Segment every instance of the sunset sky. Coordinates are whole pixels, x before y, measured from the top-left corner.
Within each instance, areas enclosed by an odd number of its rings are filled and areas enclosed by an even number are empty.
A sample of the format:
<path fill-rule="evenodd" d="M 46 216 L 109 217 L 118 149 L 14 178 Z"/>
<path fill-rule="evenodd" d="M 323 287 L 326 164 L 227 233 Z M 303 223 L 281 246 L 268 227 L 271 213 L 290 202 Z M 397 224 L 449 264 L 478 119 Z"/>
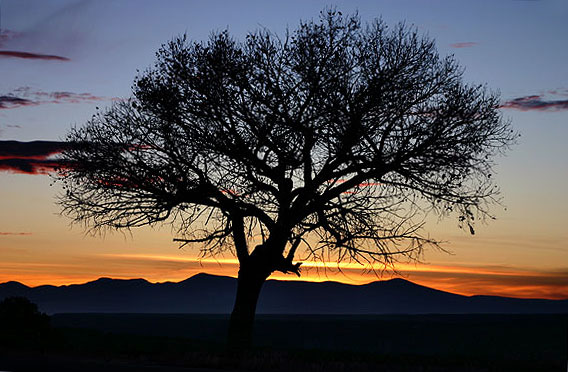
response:
<path fill-rule="evenodd" d="M 126 234 L 86 235 L 82 226 L 70 226 L 70 221 L 59 215 L 54 196 L 62 190 L 46 174 L 53 149 L 43 148 L 34 153 L 17 151 L 5 141 L 61 141 L 71 126 L 84 124 L 96 111 L 96 107 L 107 107 L 114 100 L 129 97 L 133 78 L 152 64 L 159 45 L 185 32 L 191 40 L 205 40 L 211 32 L 227 29 L 237 40 L 262 26 L 280 34 L 296 27 L 300 19 L 316 18 L 325 6 L 334 5 L 345 14 L 358 11 L 363 21 L 381 17 L 390 26 L 402 20 L 435 39 L 441 55 L 454 54 L 464 68 L 465 81 L 487 84 L 489 89 L 501 91 L 503 115 L 522 136 L 506 157 L 496 159 L 497 183 L 501 187 L 504 205 L 493 210 L 498 220 L 476 227 L 476 236 L 459 229 L 455 219 L 429 221 L 425 232 L 442 241 L 450 253 L 427 251 L 422 263 L 400 264 L 397 275 L 387 270 L 381 279 L 401 276 L 416 283 L 461 294 L 482 294 L 521 297 L 568 298 L 568 67 L 568 4 L 566 0 L 519 1 L 509 0 L 423 0 L 289 1 L 177 1 L 123 0 L 119 1 L 23 0 L 0 0 L 0 282 L 15 280 L 28 285 L 81 283 L 102 277 L 141 278 L 154 282 L 183 280 L 199 272 L 237 276 L 236 260 L 230 256 L 198 261 L 196 249 L 179 249 L 170 227 L 138 229 Z M 326 264 L 305 262 L 302 279 L 365 283 L 379 278 L 356 265 Z M 297 278 L 280 274 L 272 277 L 292 280 Z"/>

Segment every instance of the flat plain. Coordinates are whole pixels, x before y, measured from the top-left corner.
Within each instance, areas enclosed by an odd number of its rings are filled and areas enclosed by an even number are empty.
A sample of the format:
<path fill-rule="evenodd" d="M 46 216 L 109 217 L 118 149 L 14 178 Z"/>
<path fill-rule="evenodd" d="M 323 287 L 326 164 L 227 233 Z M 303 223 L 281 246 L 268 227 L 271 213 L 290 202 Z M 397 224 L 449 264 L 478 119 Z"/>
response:
<path fill-rule="evenodd" d="M 15 371 L 33 370 L 40 365 L 45 370 L 103 370 L 107 371 L 150 370 L 180 371 L 185 370 L 290 371 L 551 371 L 566 369 L 568 315 L 512 315 L 508 314 L 470 315 L 258 315 L 255 323 L 254 348 L 244 355 L 236 355 L 225 349 L 224 344 L 228 322 L 228 315 L 188 314 L 84 314 L 54 314 L 51 320 L 53 331 L 49 341 L 31 350 L 4 349 L 0 355 L 0 369 Z"/>

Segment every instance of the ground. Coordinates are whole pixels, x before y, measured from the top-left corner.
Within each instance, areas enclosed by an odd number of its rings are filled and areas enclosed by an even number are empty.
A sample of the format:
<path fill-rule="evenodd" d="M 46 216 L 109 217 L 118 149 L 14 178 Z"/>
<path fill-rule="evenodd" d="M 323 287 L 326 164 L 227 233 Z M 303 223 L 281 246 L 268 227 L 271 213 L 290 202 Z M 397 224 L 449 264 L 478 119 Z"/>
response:
<path fill-rule="evenodd" d="M 568 317 L 563 315 L 457 315 L 303 316 L 259 315 L 255 325 L 255 347 L 243 357 L 224 350 L 224 341 L 228 319 L 226 315 L 104 314 L 57 314 L 51 318 L 52 333 L 39 343 L 27 348 L 4 348 L 0 354 L 0 370 L 19 371 L 131 371 L 283 371 L 398 371 L 534 371 L 563 370 L 566 366 Z"/>

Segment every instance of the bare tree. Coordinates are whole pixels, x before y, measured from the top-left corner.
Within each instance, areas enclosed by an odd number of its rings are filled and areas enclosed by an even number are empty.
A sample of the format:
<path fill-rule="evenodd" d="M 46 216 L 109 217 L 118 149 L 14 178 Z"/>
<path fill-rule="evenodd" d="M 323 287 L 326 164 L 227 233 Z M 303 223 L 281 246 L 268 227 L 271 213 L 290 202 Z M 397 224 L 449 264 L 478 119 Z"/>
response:
<path fill-rule="evenodd" d="M 86 125 L 71 130 L 66 140 L 74 144 L 63 154 L 70 167 L 61 170 L 58 177 L 65 182 L 65 191 L 59 200 L 64 214 L 96 230 L 107 228 L 122 229 L 171 221 L 177 229 L 181 244 L 200 243 L 202 255 L 232 252 L 239 260 L 238 288 L 229 331 L 230 344 L 249 344 L 257 300 L 264 281 L 275 271 L 300 275 L 300 263 L 293 260 L 298 252 L 307 252 L 307 258 L 321 259 L 328 254 L 339 260 L 392 265 L 400 259 L 418 259 L 426 245 L 437 247 L 439 243 L 422 234 L 424 216 L 432 212 L 442 216 L 453 214 L 473 233 L 473 220 L 486 218 L 499 193 L 491 179 L 493 157 L 507 149 L 517 136 L 499 114 L 499 97 L 482 86 L 463 83 L 462 70 L 453 57 L 439 57 L 433 41 L 402 23 L 391 29 L 378 20 L 363 25 L 358 16 L 344 16 L 336 10 L 322 11 L 319 20 L 305 22 L 281 38 L 264 29 L 250 34 L 241 42 L 232 39 L 227 32 L 216 33 L 206 42 L 189 42 L 184 35 L 164 45 L 157 53 L 157 63 L 134 81 L 132 98 L 94 116 Z"/>

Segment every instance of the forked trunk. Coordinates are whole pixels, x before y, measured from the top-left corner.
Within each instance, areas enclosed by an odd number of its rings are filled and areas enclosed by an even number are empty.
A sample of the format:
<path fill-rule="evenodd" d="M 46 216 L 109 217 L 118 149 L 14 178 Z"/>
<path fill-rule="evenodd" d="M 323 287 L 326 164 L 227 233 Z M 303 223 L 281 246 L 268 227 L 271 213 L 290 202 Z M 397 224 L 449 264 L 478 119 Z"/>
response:
<path fill-rule="evenodd" d="M 252 334 L 257 303 L 262 286 L 270 274 L 270 271 L 256 265 L 249 265 L 243 266 L 242 263 L 238 276 L 238 282 L 236 298 L 233 310 L 231 314 L 228 335 L 228 345 L 231 350 L 244 350 L 249 349 L 252 345 Z"/>

